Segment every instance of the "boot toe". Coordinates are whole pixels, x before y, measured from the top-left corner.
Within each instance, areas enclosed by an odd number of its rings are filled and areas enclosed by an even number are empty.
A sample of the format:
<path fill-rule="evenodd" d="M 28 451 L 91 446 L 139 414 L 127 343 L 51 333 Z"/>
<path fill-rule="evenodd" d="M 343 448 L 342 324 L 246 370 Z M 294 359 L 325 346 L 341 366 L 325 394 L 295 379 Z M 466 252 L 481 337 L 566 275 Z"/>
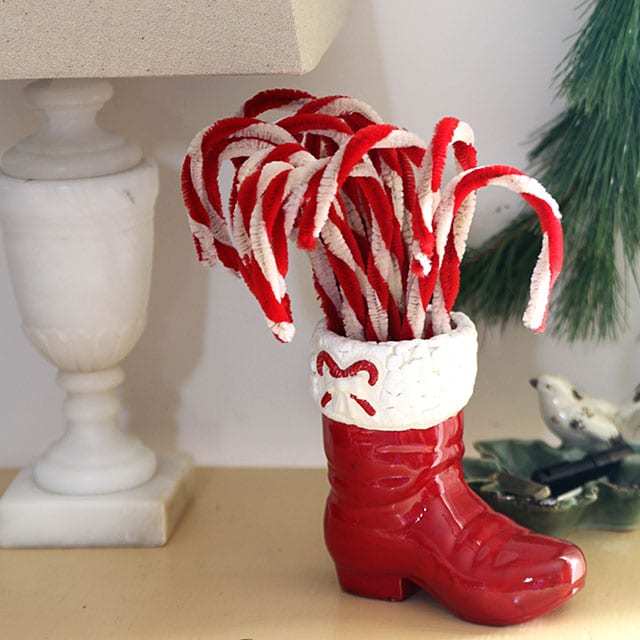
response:
<path fill-rule="evenodd" d="M 586 561 L 579 548 L 565 541 L 526 532 L 515 537 L 501 548 L 495 556 L 491 572 L 494 591 L 482 600 L 482 605 L 474 621 L 497 625 L 517 624 L 540 616 L 561 606 L 583 587 L 586 574 Z M 500 585 L 495 585 L 497 577 Z"/>
<path fill-rule="evenodd" d="M 577 547 L 565 541 L 533 533 L 525 532 L 513 538 L 511 542 L 504 545 L 495 557 L 494 568 L 495 572 L 504 571 L 511 575 L 514 585 L 529 585 L 531 590 L 542 590 L 560 585 L 574 586 L 583 582 L 586 572 L 586 562 L 581 550 Z"/>

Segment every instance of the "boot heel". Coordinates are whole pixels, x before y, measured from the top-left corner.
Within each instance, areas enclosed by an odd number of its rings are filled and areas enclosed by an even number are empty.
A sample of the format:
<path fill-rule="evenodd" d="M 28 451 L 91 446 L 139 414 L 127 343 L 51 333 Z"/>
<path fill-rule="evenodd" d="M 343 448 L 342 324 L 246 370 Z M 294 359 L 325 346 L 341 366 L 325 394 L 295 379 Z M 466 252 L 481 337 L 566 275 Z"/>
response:
<path fill-rule="evenodd" d="M 372 574 L 339 566 L 336 566 L 336 572 L 340 585 L 344 591 L 358 595 L 371 598 L 395 601 L 402 601 L 417 591 L 419 587 L 409 580 L 398 576 L 379 574 Z"/>

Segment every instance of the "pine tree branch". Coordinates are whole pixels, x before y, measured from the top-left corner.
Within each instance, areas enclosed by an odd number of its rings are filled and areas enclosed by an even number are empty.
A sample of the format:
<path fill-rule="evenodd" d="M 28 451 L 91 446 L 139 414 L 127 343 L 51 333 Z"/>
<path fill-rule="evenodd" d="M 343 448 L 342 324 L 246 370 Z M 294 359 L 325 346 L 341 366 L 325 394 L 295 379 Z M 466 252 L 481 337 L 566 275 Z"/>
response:
<path fill-rule="evenodd" d="M 503 328 L 510 321 L 521 317 L 527 304 L 528 288 L 522 285 L 521 274 L 533 272 L 541 240 L 541 235 L 535 214 L 531 211 L 522 213 L 502 231 L 491 238 L 478 248 L 468 250 L 462 264 L 461 287 L 457 302 L 458 306 L 473 317 L 481 317 L 489 323 L 500 324 Z"/>
<path fill-rule="evenodd" d="M 603 340 L 615 338 L 626 324 L 626 284 L 619 270 L 631 275 L 638 287 L 637 257 L 640 252 L 640 0 L 600 0 L 589 4 L 593 10 L 585 27 L 559 69 L 561 78 L 560 93 L 569 103 L 564 112 L 537 134 L 537 141 L 529 156 L 532 171 L 558 200 L 562 212 L 565 241 L 565 268 L 560 280 L 560 291 L 552 307 L 552 331 L 570 341 L 581 339 Z M 469 253 L 462 266 L 461 305 L 489 322 L 504 324 L 522 313 L 526 302 L 527 285 L 540 241 L 532 213 L 525 210 L 517 219 L 476 250 Z M 617 259 L 617 245 L 621 247 L 621 266 Z"/>

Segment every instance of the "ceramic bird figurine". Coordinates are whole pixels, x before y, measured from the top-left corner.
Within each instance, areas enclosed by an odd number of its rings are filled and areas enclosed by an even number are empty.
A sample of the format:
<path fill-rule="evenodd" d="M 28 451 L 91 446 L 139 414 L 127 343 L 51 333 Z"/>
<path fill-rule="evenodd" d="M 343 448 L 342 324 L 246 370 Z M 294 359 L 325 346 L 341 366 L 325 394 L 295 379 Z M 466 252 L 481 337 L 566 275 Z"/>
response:
<path fill-rule="evenodd" d="M 569 381 L 559 376 L 545 374 L 529 381 L 537 391 L 540 410 L 544 421 L 548 428 L 562 440 L 563 446 L 577 448 L 591 452 L 610 448 L 625 443 L 621 432 L 633 427 L 631 423 L 640 419 L 640 394 L 637 388 L 632 402 L 625 405 L 618 406 L 606 400 L 589 396 L 574 388 Z"/>

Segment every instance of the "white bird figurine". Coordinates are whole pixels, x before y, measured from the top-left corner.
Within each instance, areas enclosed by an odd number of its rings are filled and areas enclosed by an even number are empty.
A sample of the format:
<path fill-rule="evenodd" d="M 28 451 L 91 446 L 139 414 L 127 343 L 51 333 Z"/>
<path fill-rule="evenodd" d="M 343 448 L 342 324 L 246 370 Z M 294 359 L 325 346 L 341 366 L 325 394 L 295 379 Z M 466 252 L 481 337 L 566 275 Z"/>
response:
<path fill-rule="evenodd" d="M 613 447 L 625 443 L 621 431 L 635 430 L 634 424 L 640 420 L 640 389 L 636 388 L 633 401 L 625 405 L 618 406 L 606 400 L 589 396 L 574 388 L 569 381 L 559 376 L 545 374 L 529 381 L 537 391 L 540 410 L 545 423 L 549 429 L 561 439 L 564 447 L 573 447 L 592 452 Z"/>

